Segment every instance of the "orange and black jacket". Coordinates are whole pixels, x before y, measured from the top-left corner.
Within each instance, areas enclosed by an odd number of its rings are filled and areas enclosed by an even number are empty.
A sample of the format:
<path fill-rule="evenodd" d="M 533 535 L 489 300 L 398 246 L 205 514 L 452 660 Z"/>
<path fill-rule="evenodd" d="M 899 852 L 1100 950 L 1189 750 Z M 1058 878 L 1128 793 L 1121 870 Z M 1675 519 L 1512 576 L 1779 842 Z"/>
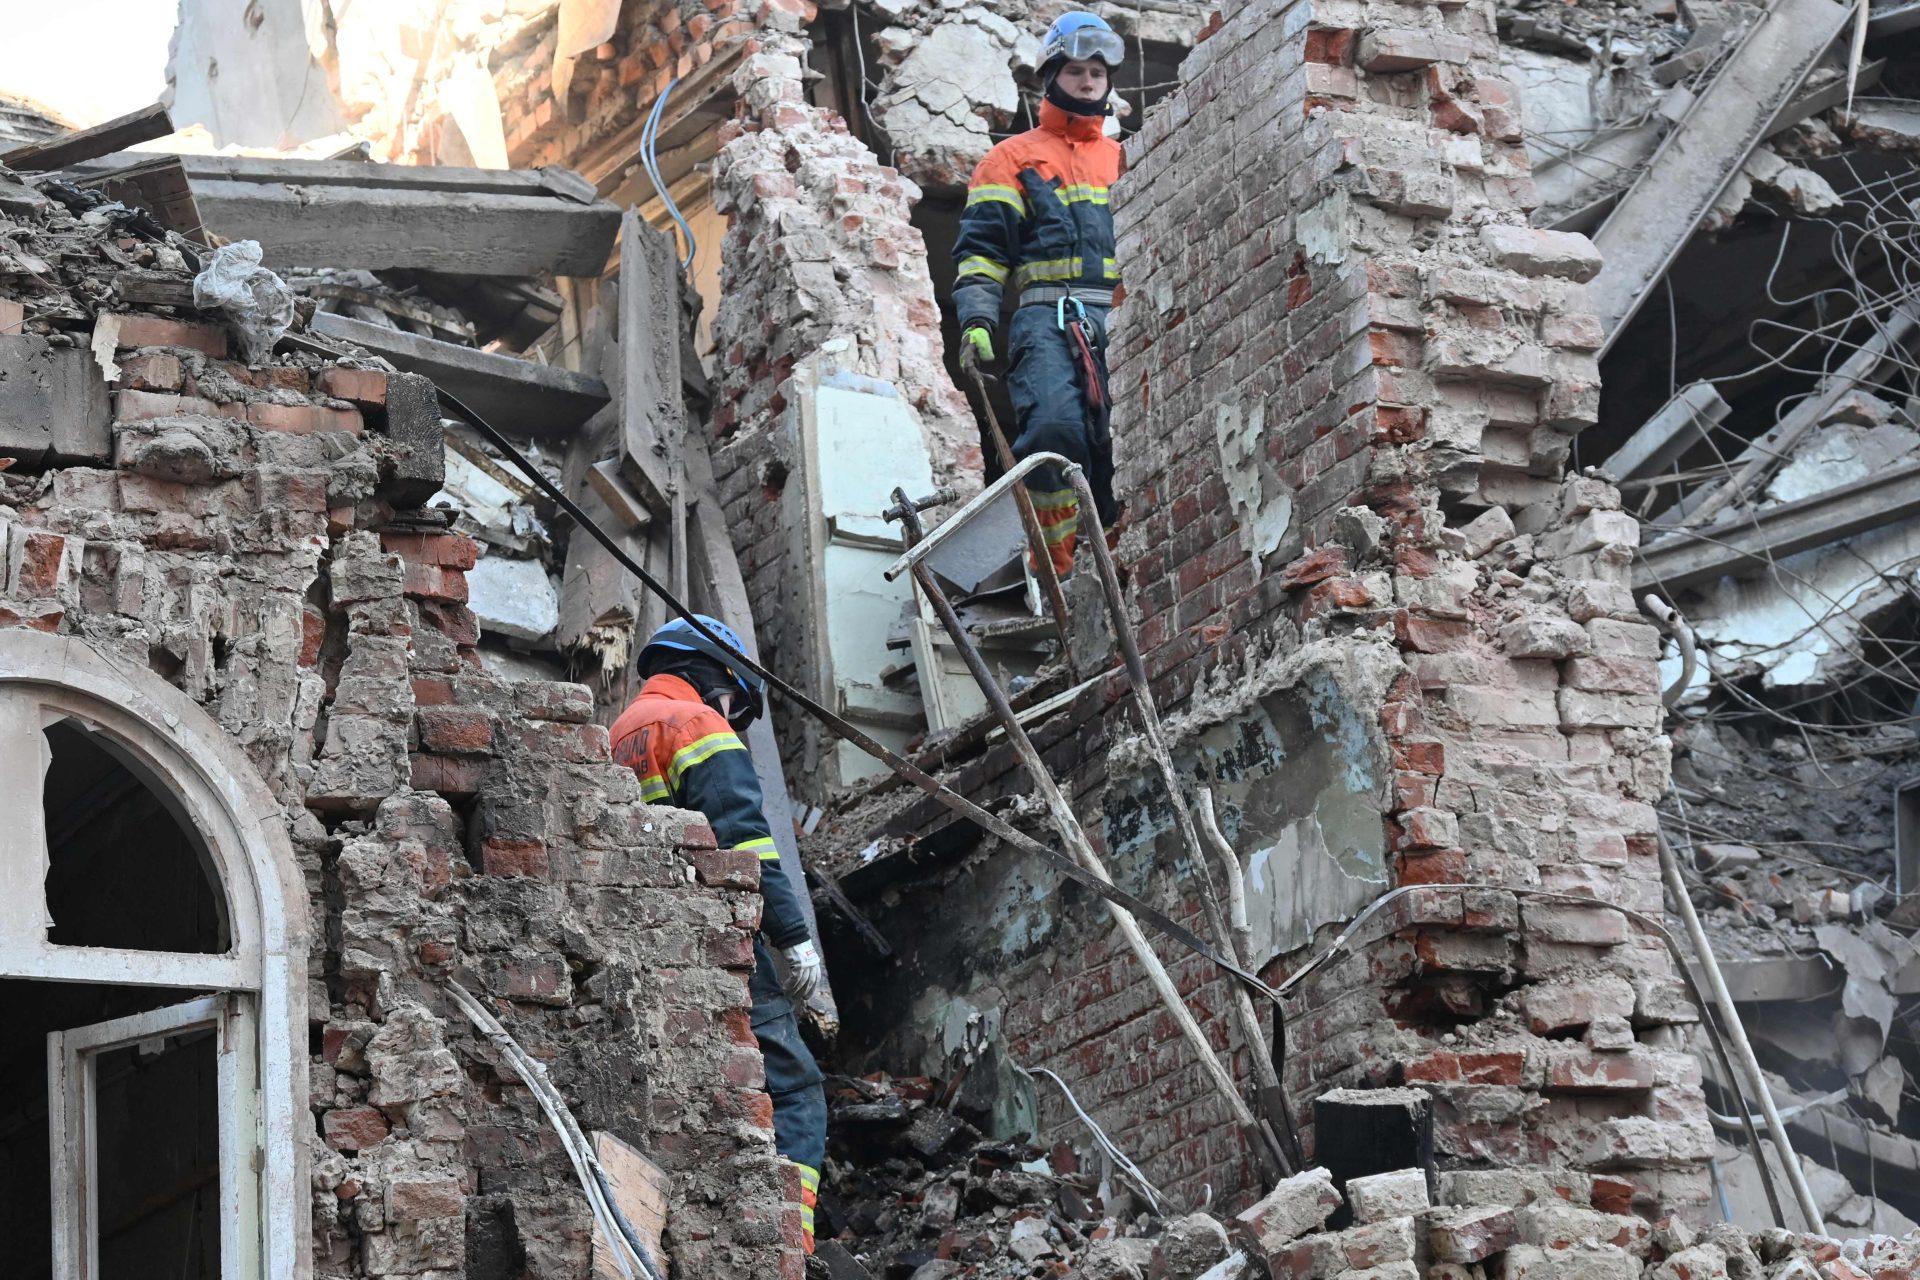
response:
<path fill-rule="evenodd" d="M 712 827 L 720 847 L 748 850 L 759 855 L 763 904 L 762 931 L 773 945 L 783 948 L 808 940 L 809 934 L 799 897 L 784 871 L 762 808 L 762 794 L 748 749 L 722 716 L 701 700 L 693 685 L 677 676 L 659 673 L 646 680 L 636 698 L 616 721 L 611 731 L 613 759 L 637 773 L 645 802 L 669 804 L 702 813 Z"/>
<path fill-rule="evenodd" d="M 1033 284 L 1111 289 L 1120 282 L 1108 196 L 1123 167 L 1122 147 L 1102 133 L 1104 117 L 1073 115 L 1043 99 L 1038 127 L 997 144 L 978 165 L 972 178 L 954 252 L 957 271 L 954 300 L 961 325 L 982 324 L 998 329 L 1004 289 L 1010 285 L 1017 292 Z"/>

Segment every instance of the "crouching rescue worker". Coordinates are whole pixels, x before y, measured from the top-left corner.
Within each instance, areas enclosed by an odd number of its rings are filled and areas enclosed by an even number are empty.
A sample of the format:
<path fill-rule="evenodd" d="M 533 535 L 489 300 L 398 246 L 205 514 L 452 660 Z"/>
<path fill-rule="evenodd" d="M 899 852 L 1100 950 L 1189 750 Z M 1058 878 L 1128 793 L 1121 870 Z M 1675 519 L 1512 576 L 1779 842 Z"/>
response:
<path fill-rule="evenodd" d="M 1110 188 L 1122 172 L 1122 148 L 1102 130 L 1109 108 L 1109 71 L 1121 63 L 1125 44 L 1100 16 L 1070 11 L 1052 24 L 1043 44 L 1040 74 L 1045 89 L 1037 127 L 994 146 L 972 176 L 954 253 L 957 269 L 954 299 L 962 331 L 960 362 L 969 368 L 994 360 L 1006 286 L 1016 291 L 1015 310 L 1005 339 L 1007 384 L 1018 428 L 1012 451 L 1018 460 L 1037 452 L 1055 452 L 1084 468 L 1101 519 L 1109 528 L 1116 522 L 1105 345 L 1108 314 L 1119 278 L 1109 200 Z M 1071 572 L 1079 512 L 1074 491 L 1055 467 L 1031 472 L 1026 481 L 1057 575 Z"/>
<path fill-rule="evenodd" d="M 754 940 L 755 965 L 751 981 L 751 1024 L 765 1063 L 766 1086 L 773 1102 L 776 1150 L 800 1169 L 806 1252 L 813 1252 L 815 1203 L 824 1157 L 827 1112 L 820 1070 L 801 1038 L 793 1003 L 806 1001 L 822 980 L 823 964 L 812 943 L 799 897 L 783 868 L 762 809 L 762 795 L 748 749 L 739 735 L 763 710 L 763 682 L 756 674 L 731 667 L 729 655 L 683 620 L 673 619 L 654 633 L 637 658 L 642 690 L 611 728 L 613 758 L 638 774 L 644 800 L 701 812 L 712 826 L 720 847 L 756 851 L 760 860 L 763 916 Z M 743 648 L 736 634 L 716 619 L 696 614 L 709 630 L 737 650 Z M 788 970 L 784 984 L 777 978 L 768 944 L 782 950 Z"/>

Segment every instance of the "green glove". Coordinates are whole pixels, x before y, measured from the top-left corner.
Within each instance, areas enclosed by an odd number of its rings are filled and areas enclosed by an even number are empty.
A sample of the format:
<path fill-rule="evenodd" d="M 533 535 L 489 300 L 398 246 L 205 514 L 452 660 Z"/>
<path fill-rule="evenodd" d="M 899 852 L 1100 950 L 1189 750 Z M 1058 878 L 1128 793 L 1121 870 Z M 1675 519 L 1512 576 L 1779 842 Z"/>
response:
<path fill-rule="evenodd" d="M 969 367 L 982 363 L 991 363 L 995 360 L 991 331 L 984 326 L 974 325 L 964 330 L 962 335 L 961 360 L 962 364 Z"/>

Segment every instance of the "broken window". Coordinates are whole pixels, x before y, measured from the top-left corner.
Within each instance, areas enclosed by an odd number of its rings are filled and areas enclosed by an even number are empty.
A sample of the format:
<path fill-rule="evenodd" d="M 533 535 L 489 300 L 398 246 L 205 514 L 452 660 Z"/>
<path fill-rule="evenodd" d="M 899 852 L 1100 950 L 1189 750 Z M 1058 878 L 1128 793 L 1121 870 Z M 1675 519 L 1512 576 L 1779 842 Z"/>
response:
<path fill-rule="evenodd" d="M 277 809 L 243 757 L 199 709 L 151 673 L 109 668 L 80 641 L 14 633 L 0 636 L 0 858 L 0 1014 L 10 1031 L 0 1047 L 0 1237 L 8 1275 L 94 1280 L 165 1275 L 204 1280 L 290 1273 L 303 1245 L 302 1196 L 268 1197 L 268 1186 L 294 1187 L 301 991 L 287 956 L 305 953 L 286 936 L 303 909 Z"/>
<path fill-rule="evenodd" d="M 187 821 L 178 804 L 125 745 L 91 729 L 82 721 L 68 716 L 43 729 L 50 753 L 43 792 L 49 865 L 46 882 L 50 942 L 60 945 L 219 953 L 230 946 L 225 909 L 204 837 Z"/>

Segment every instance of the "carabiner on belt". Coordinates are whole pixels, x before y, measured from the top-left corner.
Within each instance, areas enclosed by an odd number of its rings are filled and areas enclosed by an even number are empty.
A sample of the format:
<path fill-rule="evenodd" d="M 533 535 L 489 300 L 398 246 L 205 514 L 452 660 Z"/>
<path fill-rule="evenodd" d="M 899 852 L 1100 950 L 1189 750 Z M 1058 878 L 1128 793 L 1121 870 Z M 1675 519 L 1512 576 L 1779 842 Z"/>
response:
<path fill-rule="evenodd" d="M 1068 327 L 1067 306 L 1071 304 L 1076 314 L 1075 318 L 1084 330 L 1086 323 L 1086 315 L 1084 304 L 1076 297 L 1069 295 L 1056 300 L 1056 321 L 1058 330 L 1065 332 Z"/>

